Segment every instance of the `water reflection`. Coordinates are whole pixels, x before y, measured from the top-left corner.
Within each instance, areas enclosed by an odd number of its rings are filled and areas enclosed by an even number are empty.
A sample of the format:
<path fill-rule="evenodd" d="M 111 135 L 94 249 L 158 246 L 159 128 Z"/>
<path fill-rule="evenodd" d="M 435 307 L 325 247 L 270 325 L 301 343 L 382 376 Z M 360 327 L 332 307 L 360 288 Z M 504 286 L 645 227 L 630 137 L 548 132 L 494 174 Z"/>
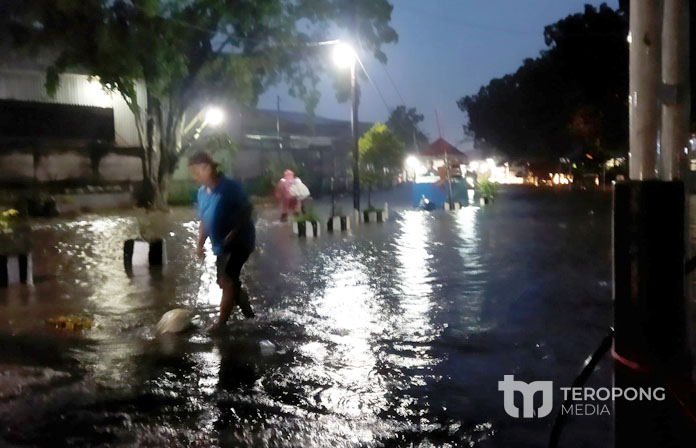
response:
<path fill-rule="evenodd" d="M 327 362 L 341 367 L 330 373 L 333 385 L 319 393 L 318 400 L 319 404 L 332 412 L 343 415 L 356 417 L 366 412 L 372 413 L 379 409 L 384 402 L 384 392 L 372 374 L 376 363 L 371 338 L 382 330 L 378 315 L 375 311 L 374 294 L 367 285 L 367 276 L 362 265 L 353 257 L 348 257 L 335 266 L 322 297 L 318 297 L 316 309 L 319 319 L 329 331 L 329 342 L 334 347 Z M 316 353 L 318 348 L 309 348 Z"/>
<path fill-rule="evenodd" d="M 0 290 L 0 352 L 7 362 L 50 368 L 71 381 L 68 391 L 63 383 L 25 391 L 10 401 L 0 402 L 0 420 L 9 415 L 22 415 L 13 425 L 0 426 L 0 444 L 45 446 L 58 437 L 83 445 L 166 446 L 528 446 L 547 430 L 501 423 L 497 377 L 522 365 L 534 365 L 535 352 L 524 345 L 538 333 L 578 346 L 566 333 L 584 334 L 599 314 L 611 311 L 590 295 L 555 295 L 553 301 L 538 300 L 535 293 L 517 297 L 544 273 L 544 290 L 580 289 L 593 274 L 585 241 L 592 238 L 596 247 L 608 246 L 602 227 L 583 239 L 564 238 L 566 229 L 556 229 L 552 239 L 536 215 L 549 207 L 526 198 L 517 204 L 502 200 L 490 208 L 466 207 L 455 213 L 432 213 L 397 209 L 388 223 L 360 228 L 351 234 L 327 235 L 308 244 L 291 236 L 287 228 L 262 217 L 257 223 L 260 250 L 250 259 L 243 274 L 259 315 L 253 320 L 234 319 L 225 337 L 210 338 L 202 330 L 217 311 L 220 292 L 215 280 L 214 258 L 208 246 L 204 263 L 193 255 L 197 229 L 191 210 L 175 210 L 167 222 L 167 269 L 129 278 L 123 268 L 122 245 L 136 231 L 136 217 L 91 216 L 75 222 L 55 221 L 36 227 L 36 287 Z M 179 306 L 191 307 L 202 321 L 192 333 L 157 338 L 153 330 L 162 313 Z M 44 325 L 45 317 L 82 312 L 94 318 L 97 327 L 82 333 L 60 333 Z M 558 279 L 543 270 L 563 238 L 565 251 L 578 253 L 565 262 L 577 275 Z M 553 365 L 565 362 L 565 369 L 576 371 L 571 348 L 563 357 L 543 359 L 544 373 Z M 547 323 L 569 313 L 560 311 L 565 305 L 585 310 L 555 326 Z M 277 349 L 264 355 L 258 342 L 269 339 Z M 582 228 L 584 215 L 562 217 Z M 542 236 L 531 244 L 529 234 Z"/>
<path fill-rule="evenodd" d="M 458 304 L 465 309 L 459 313 L 462 319 L 460 323 L 463 327 L 458 330 L 470 332 L 480 332 L 490 328 L 484 326 L 484 318 L 483 314 L 485 301 L 485 288 L 487 281 L 486 269 L 484 268 L 483 261 L 484 254 L 481 248 L 481 237 L 479 233 L 481 207 L 464 207 L 455 214 L 455 222 L 457 234 L 456 247 L 460 257 L 463 268 L 462 273 L 465 277 L 466 288 L 461 291 L 462 297 Z"/>
<path fill-rule="evenodd" d="M 399 277 L 397 284 L 399 288 L 395 295 L 400 298 L 399 303 L 402 313 L 396 336 L 412 342 L 427 342 L 433 338 L 432 327 L 429 317 L 432 308 L 433 292 L 430 273 L 433 269 L 431 264 L 436 262 L 426 248 L 432 244 L 432 239 L 430 222 L 432 218 L 430 214 L 419 211 L 406 211 L 402 215 L 400 232 L 395 242 L 395 246 L 399 265 L 398 271 Z M 431 362 L 423 358 L 422 348 L 412 345 L 410 349 L 420 352 L 418 357 L 397 360 L 404 365 L 424 365 Z"/>

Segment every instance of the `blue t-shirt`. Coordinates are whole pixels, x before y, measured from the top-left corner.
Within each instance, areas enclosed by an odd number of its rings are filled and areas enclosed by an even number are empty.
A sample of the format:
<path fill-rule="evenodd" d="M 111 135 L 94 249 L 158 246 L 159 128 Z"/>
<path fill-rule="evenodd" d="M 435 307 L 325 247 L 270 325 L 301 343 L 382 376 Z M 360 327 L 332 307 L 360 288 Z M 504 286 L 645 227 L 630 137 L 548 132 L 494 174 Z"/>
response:
<path fill-rule="evenodd" d="M 214 254 L 219 256 L 223 251 L 222 243 L 234 224 L 251 204 L 249 199 L 241 184 L 223 175 L 209 194 L 205 185 L 198 190 L 197 198 L 198 208 L 198 217 L 202 221 L 206 234 L 210 237 Z M 254 249 L 255 239 L 255 228 L 253 222 L 250 218 L 248 223 L 243 223 L 232 243 L 241 245 L 250 250 Z"/>

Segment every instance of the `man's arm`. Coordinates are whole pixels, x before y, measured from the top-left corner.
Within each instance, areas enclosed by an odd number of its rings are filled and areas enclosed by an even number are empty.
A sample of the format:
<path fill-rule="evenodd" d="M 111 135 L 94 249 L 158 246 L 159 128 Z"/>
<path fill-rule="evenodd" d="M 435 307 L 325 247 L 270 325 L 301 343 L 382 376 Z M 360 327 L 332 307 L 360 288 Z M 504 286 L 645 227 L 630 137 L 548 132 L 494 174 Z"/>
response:
<path fill-rule="evenodd" d="M 196 253 L 199 258 L 203 258 L 204 252 L 204 245 L 206 240 L 208 236 L 202 221 L 200 221 L 199 224 L 198 238 L 197 241 Z"/>

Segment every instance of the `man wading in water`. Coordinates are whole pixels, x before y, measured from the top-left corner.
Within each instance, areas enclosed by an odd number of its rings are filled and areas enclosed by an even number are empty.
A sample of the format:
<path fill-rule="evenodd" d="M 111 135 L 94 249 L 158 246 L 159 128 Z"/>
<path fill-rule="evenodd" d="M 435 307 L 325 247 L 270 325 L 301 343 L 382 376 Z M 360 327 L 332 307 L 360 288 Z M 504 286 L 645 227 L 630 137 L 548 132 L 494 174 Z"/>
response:
<path fill-rule="evenodd" d="M 239 183 L 227 177 L 219 171 L 217 164 L 208 153 L 200 151 L 194 154 L 189 160 L 189 169 L 193 178 L 201 185 L 197 195 L 198 215 L 200 222 L 196 253 L 199 259 L 204 258 L 204 244 L 207 238 L 211 240 L 213 251 L 216 256 L 217 278 L 222 291 L 219 320 L 207 332 L 214 332 L 224 328 L 235 303 L 239 305 L 244 315 L 249 318 L 254 316 L 247 294 L 242 287 L 240 279 L 241 270 L 255 246 L 255 227 L 251 218 L 252 206 L 247 194 Z"/>

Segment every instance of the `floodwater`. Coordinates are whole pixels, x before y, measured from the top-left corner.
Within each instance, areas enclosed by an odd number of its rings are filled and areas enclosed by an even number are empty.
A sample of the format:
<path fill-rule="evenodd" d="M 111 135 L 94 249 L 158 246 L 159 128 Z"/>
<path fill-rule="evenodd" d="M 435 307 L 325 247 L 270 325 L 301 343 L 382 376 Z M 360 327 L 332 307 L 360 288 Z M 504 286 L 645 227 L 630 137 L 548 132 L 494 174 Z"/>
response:
<path fill-rule="evenodd" d="M 122 242 L 137 235 L 139 213 L 83 216 L 70 220 L 40 221 L 33 226 L 35 287 L 16 286 L 0 291 L 0 446 L 61 446 L 419 447 L 544 447 L 562 397 L 554 395 L 554 413 L 542 419 L 514 419 L 505 413 L 498 383 L 506 373 L 524 381 L 553 380 L 556 387 L 569 386 L 589 353 L 596 348 L 611 322 L 610 197 L 604 194 L 512 189 L 487 207 L 469 206 L 453 213 L 416 211 L 406 207 L 392 209 L 388 223 L 364 225 L 348 234 L 324 234 L 317 240 L 298 240 L 266 210 L 257 219 L 258 247 L 242 273 L 258 317 L 246 321 L 237 309 L 226 334 L 209 338 L 204 330 L 216 317 L 219 294 L 211 252 L 202 264 L 192 253 L 197 229 L 192 209 L 175 209 L 157 231 L 166 236 L 168 264 L 164 269 L 129 277 L 123 268 Z M 611 415 L 571 417 L 562 438 L 562 446 L 613 446 Z M 194 309 L 196 328 L 186 334 L 158 336 L 154 327 L 162 314 L 175 306 Z M 64 314 L 92 318 L 93 328 L 81 331 L 56 330 L 45 321 Z M 601 363 L 591 382 L 605 386 L 611 385 L 610 363 Z"/>

